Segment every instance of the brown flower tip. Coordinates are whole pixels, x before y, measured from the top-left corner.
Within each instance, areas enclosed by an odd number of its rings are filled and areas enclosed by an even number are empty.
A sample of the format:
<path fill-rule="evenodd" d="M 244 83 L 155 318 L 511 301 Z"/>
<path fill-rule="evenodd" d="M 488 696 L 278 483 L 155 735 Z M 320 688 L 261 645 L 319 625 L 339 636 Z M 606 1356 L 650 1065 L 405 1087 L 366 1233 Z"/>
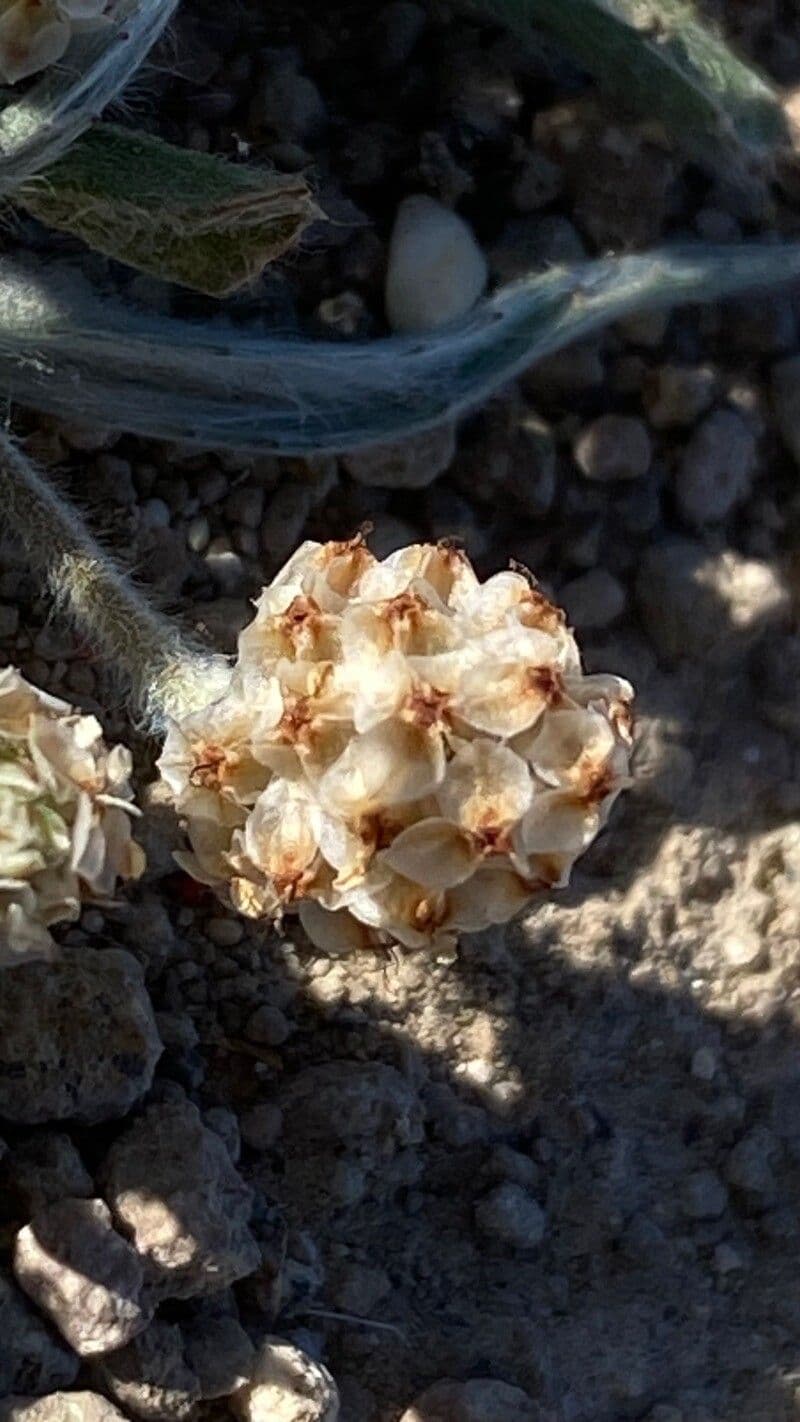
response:
<path fill-rule="evenodd" d="M 449 725 L 452 700 L 450 693 L 439 691 L 426 683 L 419 683 L 404 700 L 400 714 L 403 719 L 423 730 L 429 730 Z"/>

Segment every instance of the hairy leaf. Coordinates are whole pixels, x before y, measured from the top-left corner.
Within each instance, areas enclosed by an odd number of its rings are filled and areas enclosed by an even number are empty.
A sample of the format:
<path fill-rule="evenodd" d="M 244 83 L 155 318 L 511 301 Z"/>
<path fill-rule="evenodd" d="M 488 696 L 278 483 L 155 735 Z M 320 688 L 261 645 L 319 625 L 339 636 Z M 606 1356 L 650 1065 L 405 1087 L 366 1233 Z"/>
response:
<path fill-rule="evenodd" d="M 66 155 L 42 175 L 18 189 L 14 199 L 44 223 L 77 236 L 101 252 L 148 273 L 216 297 L 229 294 L 260 273 L 266 264 L 284 252 L 318 214 L 304 179 L 267 170 L 234 165 L 222 159 L 171 146 L 158 138 L 103 124 L 79 138 Z"/>

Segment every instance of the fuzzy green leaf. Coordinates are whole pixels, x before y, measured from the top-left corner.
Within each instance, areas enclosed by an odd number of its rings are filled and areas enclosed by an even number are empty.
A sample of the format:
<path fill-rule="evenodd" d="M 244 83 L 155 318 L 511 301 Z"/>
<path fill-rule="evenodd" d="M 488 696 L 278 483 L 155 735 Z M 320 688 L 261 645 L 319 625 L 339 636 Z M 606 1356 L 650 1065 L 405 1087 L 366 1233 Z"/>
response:
<path fill-rule="evenodd" d="M 102 124 L 80 137 L 65 155 L 36 178 L 17 188 L 13 199 L 45 224 L 75 235 L 100 252 L 147 273 L 216 297 L 228 295 L 258 275 L 265 265 L 285 252 L 319 213 L 303 178 L 229 163 L 221 159 L 171 146 L 158 138 Z"/>
<path fill-rule="evenodd" d="M 537 26 L 546 31 L 598 81 L 602 88 L 645 114 L 659 119 L 689 152 L 730 169 L 752 170 L 773 159 L 790 141 L 788 124 L 779 97 L 769 83 L 743 61 L 701 21 L 691 0 L 476 0 L 477 8 L 513 26 Z"/>

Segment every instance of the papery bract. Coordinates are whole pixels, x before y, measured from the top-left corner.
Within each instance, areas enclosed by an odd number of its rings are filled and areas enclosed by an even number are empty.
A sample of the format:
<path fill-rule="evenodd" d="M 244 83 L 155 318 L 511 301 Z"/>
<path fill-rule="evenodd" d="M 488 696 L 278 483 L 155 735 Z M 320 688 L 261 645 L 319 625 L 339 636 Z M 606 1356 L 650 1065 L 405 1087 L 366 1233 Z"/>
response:
<path fill-rule="evenodd" d="M 106 0 L 0 0 L 0 82 L 15 84 L 62 60 L 73 33 L 96 27 L 105 23 Z"/>
<path fill-rule="evenodd" d="M 124 746 L 107 747 L 96 718 L 75 713 L 70 706 L 32 687 L 13 667 L 0 671 L 0 965 L 7 966 L 31 957 L 51 957 L 55 948 L 48 929 L 55 922 L 77 918 L 83 901 L 109 901 L 119 880 L 138 877 L 144 866 L 144 854 L 131 837 L 132 793 L 130 785 L 131 756 Z"/>
<path fill-rule="evenodd" d="M 231 686 L 221 700 L 170 729 L 161 765 L 184 819 L 191 849 L 180 861 L 250 917 L 271 917 L 296 910 L 311 941 L 334 954 L 393 940 L 409 948 L 450 946 L 459 933 L 506 921 L 537 897 L 567 882 L 573 862 L 603 826 L 616 795 L 628 782 L 632 688 L 620 677 L 583 674 L 577 647 L 563 614 L 521 570 L 497 574 L 481 585 L 464 553 L 449 544 L 412 545 L 378 562 L 360 537 L 345 543 L 304 543 L 258 599 L 254 621 L 242 632 Z"/>

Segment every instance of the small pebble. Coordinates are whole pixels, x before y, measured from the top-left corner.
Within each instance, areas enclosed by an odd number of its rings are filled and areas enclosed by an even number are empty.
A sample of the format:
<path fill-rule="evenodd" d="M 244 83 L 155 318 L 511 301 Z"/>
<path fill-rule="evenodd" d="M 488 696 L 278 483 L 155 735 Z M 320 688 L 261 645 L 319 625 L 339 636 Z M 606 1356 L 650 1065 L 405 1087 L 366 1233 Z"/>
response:
<path fill-rule="evenodd" d="M 233 541 L 236 551 L 245 557 L 254 560 L 258 558 L 260 549 L 260 541 L 258 533 L 252 529 L 239 525 L 233 529 Z"/>
<path fill-rule="evenodd" d="M 456 320 L 467 313 L 482 294 L 488 277 L 485 258 L 466 222 L 454 212 L 424 194 L 405 198 L 398 208 L 390 243 L 385 292 L 386 315 L 391 327 L 396 332 L 419 332 L 433 330 Z"/>
<path fill-rule="evenodd" d="M 199 479 L 196 490 L 197 497 L 202 507 L 216 504 L 225 496 L 229 489 L 229 479 L 219 470 L 211 469 Z"/>
<path fill-rule="evenodd" d="M 451 464 L 456 451 L 455 432 L 452 424 L 446 423 L 394 443 L 373 445 L 343 456 L 342 465 L 346 472 L 360 484 L 384 489 L 420 489 L 432 484 Z"/>
<path fill-rule="evenodd" d="M 576 228 L 566 217 L 554 214 L 535 215 L 513 218 L 506 223 L 499 237 L 489 249 L 489 263 L 492 276 L 497 282 L 504 284 L 538 271 L 542 271 L 554 266 L 570 265 L 580 261 L 586 257 L 585 246 Z"/>
<path fill-rule="evenodd" d="M 186 539 L 187 545 L 192 552 L 199 554 L 205 550 L 210 540 L 210 524 L 208 518 L 204 515 L 198 515 L 191 520 L 187 526 L 186 533 Z"/>
<path fill-rule="evenodd" d="M 681 1197 L 684 1213 L 689 1218 L 695 1220 L 711 1220 L 719 1218 L 728 1206 L 728 1191 L 717 1173 L 709 1169 L 703 1169 L 690 1174 L 681 1184 Z"/>
<path fill-rule="evenodd" d="M 741 1271 L 745 1265 L 741 1256 L 735 1248 L 729 1244 L 723 1242 L 717 1245 L 714 1251 L 714 1268 L 717 1273 L 723 1275 Z"/>
<path fill-rule="evenodd" d="M 279 1107 L 266 1102 L 260 1102 L 241 1114 L 239 1118 L 240 1133 L 243 1143 L 251 1149 L 258 1151 L 266 1151 L 273 1147 L 280 1135 L 283 1123 L 283 1116 Z"/>
<path fill-rule="evenodd" d="M 246 485 L 232 491 L 225 500 L 224 511 L 227 518 L 251 530 L 255 530 L 259 528 L 263 515 L 265 494 L 263 487 Z"/>
<path fill-rule="evenodd" d="M 750 493 L 757 460 L 757 441 L 752 425 L 734 410 L 719 409 L 707 416 L 696 430 L 683 453 L 677 473 L 675 491 L 679 510 L 688 523 L 699 526 L 722 522 Z"/>
<path fill-rule="evenodd" d="M 209 919 L 205 926 L 206 936 L 216 945 L 220 947 L 230 947 L 239 944 L 244 936 L 244 928 L 236 918 L 232 917 L 217 917 Z"/>
<path fill-rule="evenodd" d="M 145 501 L 141 508 L 142 521 L 150 527 L 155 528 L 168 528 L 170 523 L 170 511 L 166 503 L 161 498 L 150 498 Z"/>
<path fill-rule="evenodd" d="M 564 184 L 564 176 L 560 167 L 535 149 L 527 155 L 514 180 L 511 190 L 511 199 L 515 208 L 522 213 L 533 212 L 550 204 L 560 195 Z"/>
<path fill-rule="evenodd" d="M 235 1416 L 243 1422 L 337 1422 L 340 1416 L 339 1400 L 335 1382 L 325 1367 L 284 1339 L 268 1336 L 260 1345 L 248 1383 L 234 1393 L 230 1404 Z"/>
<path fill-rule="evenodd" d="M 565 584 L 559 591 L 559 601 L 566 613 L 570 624 L 582 631 L 601 630 L 611 625 L 621 616 L 627 604 L 626 588 L 606 569 L 598 566 Z"/>
<path fill-rule="evenodd" d="M 642 478 L 650 467 L 652 455 L 651 439 L 645 424 L 638 418 L 614 414 L 609 414 L 600 417 L 582 430 L 574 444 L 574 455 L 579 468 L 586 478 L 600 482 L 612 482 Z"/>
<path fill-rule="evenodd" d="M 223 591 L 230 594 L 239 590 L 244 579 L 244 570 L 240 556 L 235 552 L 227 538 L 221 536 L 212 540 L 207 549 L 205 556 L 205 561 L 213 579 Z"/>
<path fill-rule="evenodd" d="M 534 1248 L 540 1244 L 545 1234 L 546 1218 L 541 1208 L 533 1197 L 522 1186 L 509 1181 L 498 1186 L 477 1203 L 475 1210 L 476 1223 L 480 1232 L 488 1237 L 518 1248 Z"/>
<path fill-rule="evenodd" d="M 398 1422 L 539 1422 L 543 1415 L 542 1409 L 526 1392 L 505 1382 L 491 1378 L 474 1377 L 464 1381 L 447 1379 L 434 1384 L 423 1392 L 402 1415 Z"/>
<path fill-rule="evenodd" d="M 287 481 L 272 494 L 266 509 L 261 528 L 261 546 L 275 563 L 280 563 L 292 552 L 299 541 L 313 503 L 313 492 L 310 486 Z"/>
<path fill-rule="evenodd" d="M 722 937 L 722 945 L 725 958 L 729 966 L 736 969 L 752 968 L 763 959 L 765 948 L 762 937 L 757 930 L 743 927 L 725 933 Z"/>
<path fill-rule="evenodd" d="M 699 541 L 671 538 L 646 547 L 637 574 L 636 592 L 639 610 L 655 651 L 668 663 L 686 657 L 720 664 L 733 657 L 740 664 L 744 652 L 771 628 L 778 630 L 788 621 L 790 606 L 788 591 L 778 568 L 762 560 L 746 559 L 730 548 L 714 555 Z"/>
<path fill-rule="evenodd" d="M 718 387 L 719 379 L 717 371 L 709 365 L 693 366 L 665 365 L 656 370 L 645 384 L 645 400 L 649 420 L 656 429 L 691 425 L 711 405 Z"/>
<path fill-rule="evenodd" d="M 708 1082 L 713 1080 L 717 1070 L 717 1062 L 715 1054 L 710 1047 L 701 1047 L 696 1050 L 692 1057 L 691 1068 L 692 1075 L 698 1080 Z"/>
<path fill-rule="evenodd" d="M 223 1106 L 212 1106 L 203 1112 L 203 1119 L 206 1126 L 216 1134 L 224 1143 L 233 1162 L 236 1163 L 239 1159 L 241 1151 L 241 1141 L 238 1121 L 234 1112 Z"/>
<path fill-rule="evenodd" d="M 5 639 L 10 638 L 16 635 L 19 627 L 19 612 L 16 606 L 5 604 L 0 604 L 0 639 Z"/>
<path fill-rule="evenodd" d="M 735 1145 L 727 1159 L 725 1174 L 728 1184 L 754 1198 L 762 1205 L 773 1202 L 776 1190 L 776 1182 L 771 1162 L 777 1148 L 777 1142 L 767 1129 L 756 1126 Z"/>
<path fill-rule="evenodd" d="M 341 336 L 352 337 L 367 327 L 369 323 L 369 315 L 367 306 L 364 300 L 358 293 L 347 290 L 321 301 L 315 313 L 319 322 Z"/>
<path fill-rule="evenodd" d="M 628 342 L 654 350 L 664 342 L 669 322 L 669 312 L 661 310 L 636 311 L 618 323 L 618 330 Z"/>
<path fill-rule="evenodd" d="M 276 1047 L 282 1045 L 291 1034 L 291 1025 L 281 1010 L 265 1002 L 249 1018 L 245 1026 L 245 1036 L 248 1040 L 264 1045 Z"/>
<path fill-rule="evenodd" d="M 401 70 L 409 61 L 413 51 L 427 24 L 428 16 L 424 7 L 409 0 L 393 0 L 379 11 L 375 24 L 374 41 L 374 53 L 377 64 L 384 70 Z"/>
<path fill-rule="evenodd" d="M 261 122 L 281 137 L 303 145 L 320 138 L 327 124 L 327 111 L 325 103 L 317 87 L 309 77 L 298 72 L 288 64 L 281 64 L 279 68 L 267 75 L 260 95 L 254 107 Z"/>

